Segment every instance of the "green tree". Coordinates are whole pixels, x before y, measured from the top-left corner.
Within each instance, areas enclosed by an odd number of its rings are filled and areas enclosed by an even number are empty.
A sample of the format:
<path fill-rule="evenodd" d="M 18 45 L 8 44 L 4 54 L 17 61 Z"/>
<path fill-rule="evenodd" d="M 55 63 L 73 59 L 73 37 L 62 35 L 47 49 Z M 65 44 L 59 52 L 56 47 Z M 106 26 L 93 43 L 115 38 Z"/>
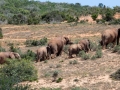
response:
<path fill-rule="evenodd" d="M 91 17 L 92 17 L 93 21 L 94 19 L 95 21 L 98 16 L 98 14 L 97 13 L 93 13 Z"/>

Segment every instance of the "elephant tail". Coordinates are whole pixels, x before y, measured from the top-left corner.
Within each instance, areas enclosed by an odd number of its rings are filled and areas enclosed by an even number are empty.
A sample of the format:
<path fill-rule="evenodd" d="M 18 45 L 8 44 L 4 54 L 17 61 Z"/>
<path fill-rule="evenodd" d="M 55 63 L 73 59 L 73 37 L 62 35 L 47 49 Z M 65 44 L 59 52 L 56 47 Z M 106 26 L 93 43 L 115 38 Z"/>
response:
<path fill-rule="evenodd" d="M 120 27 L 118 30 L 117 42 L 117 45 L 119 45 L 119 41 L 120 35 Z"/>

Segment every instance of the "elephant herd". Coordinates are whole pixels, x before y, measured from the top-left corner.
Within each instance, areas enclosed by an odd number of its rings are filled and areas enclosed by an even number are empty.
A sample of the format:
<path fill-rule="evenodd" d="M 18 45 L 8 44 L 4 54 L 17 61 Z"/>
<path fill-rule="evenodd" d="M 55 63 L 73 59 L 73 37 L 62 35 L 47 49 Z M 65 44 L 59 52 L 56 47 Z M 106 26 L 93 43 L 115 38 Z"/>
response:
<path fill-rule="evenodd" d="M 76 55 L 82 50 L 86 52 L 89 52 L 91 50 L 90 45 L 90 41 L 89 39 L 85 39 L 81 40 L 76 44 L 72 42 L 71 41 L 68 37 L 55 37 L 55 38 L 50 40 L 47 45 L 48 46 L 43 46 L 38 49 L 37 52 L 37 57 L 36 62 L 47 59 L 56 58 L 54 57 L 60 56 L 63 50 L 64 45 L 68 45 L 68 44 L 70 45 L 68 49 L 69 57 L 70 58 L 74 57 L 71 55 L 75 54 Z M 120 28 L 116 29 L 110 29 L 106 30 L 101 33 L 101 39 L 99 43 L 102 47 L 102 49 L 106 49 L 107 45 L 111 43 L 113 43 L 113 48 L 115 45 L 117 41 L 117 45 L 119 44 L 120 30 Z"/>
<path fill-rule="evenodd" d="M 85 39 L 81 40 L 76 44 L 71 41 L 68 37 L 54 37 L 53 39 L 49 40 L 49 41 L 46 46 L 41 46 L 38 50 L 37 48 L 36 55 L 36 62 L 48 59 L 51 59 L 61 55 L 63 50 L 64 46 L 69 44 L 70 45 L 68 49 L 68 54 L 69 58 L 73 58 L 73 54 L 77 55 L 81 50 L 86 51 L 84 52 L 89 52 L 91 50 L 90 45 L 90 41 L 89 39 Z M 99 43 L 102 47 L 102 49 L 106 49 L 107 45 L 111 43 L 113 43 L 113 48 L 117 42 L 117 45 L 119 45 L 120 32 L 120 28 L 117 29 L 112 29 L 106 30 L 101 33 L 101 39 Z M 21 59 L 20 55 L 18 53 L 12 52 L 0 52 L 0 64 L 3 64 L 4 63 L 6 58 L 12 58 L 12 59 L 16 58 Z"/>

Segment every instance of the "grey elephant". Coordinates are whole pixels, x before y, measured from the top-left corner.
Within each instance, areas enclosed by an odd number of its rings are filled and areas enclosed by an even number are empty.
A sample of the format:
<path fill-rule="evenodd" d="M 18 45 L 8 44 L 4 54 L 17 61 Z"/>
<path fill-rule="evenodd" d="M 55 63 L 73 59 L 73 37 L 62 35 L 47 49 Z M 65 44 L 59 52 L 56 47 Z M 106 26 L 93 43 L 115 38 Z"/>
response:
<path fill-rule="evenodd" d="M 102 47 L 102 49 L 106 49 L 107 45 L 111 43 L 114 45 L 111 47 L 114 47 L 117 41 L 117 46 L 119 43 L 120 31 L 120 27 L 119 29 L 108 29 L 103 32 L 102 33 L 101 37 L 102 41 L 101 39 L 100 43 Z"/>
<path fill-rule="evenodd" d="M 78 43 L 80 44 L 82 50 L 86 52 L 89 52 L 91 50 L 90 45 L 90 40 L 88 39 L 82 39 L 84 40 L 80 40 Z"/>
<path fill-rule="evenodd" d="M 15 52 L 0 52 L 0 64 L 1 64 L 5 63 L 7 58 L 15 59 L 15 58 L 20 60 L 21 58 L 19 54 Z"/>
<path fill-rule="evenodd" d="M 81 45 L 79 44 L 74 44 L 70 45 L 70 46 L 68 50 L 69 54 L 69 58 L 73 58 L 73 54 L 75 54 L 77 56 L 82 49 Z"/>
<path fill-rule="evenodd" d="M 37 51 L 37 57 L 36 62 L 48 59 L 50 59 L 50 47 L 48 46 L 42 46 L 38 49 L 37 49 L 36 53 Z"/>
<path fill-rule="evenodd" d="M 64 45 L 71 44 L 72 44 L 71 40 L 67 37 L 56 37 L 52 39 L 48 42 L 48 46 L 50 47 L 50 54 L 52 58 L 56 58 L 54 57 L 59 56 L 63 53 L 62 52 Z"/>

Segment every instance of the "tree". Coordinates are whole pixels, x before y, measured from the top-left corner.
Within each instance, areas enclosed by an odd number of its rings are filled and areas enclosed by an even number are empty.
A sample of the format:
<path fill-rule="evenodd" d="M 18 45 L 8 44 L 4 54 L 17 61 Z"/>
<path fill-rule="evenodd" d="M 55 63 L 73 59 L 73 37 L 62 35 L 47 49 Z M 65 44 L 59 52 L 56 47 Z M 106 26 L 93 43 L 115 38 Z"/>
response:
<path fill-rule="evenodd" d="M 105 6 L 101 3 L 100 2 L 98 6 L 101 8 L 103 8 Z"/>
<path fill-rule="evenodd" d="M 94 19 L 95 21 L 98 16 L 98 13 L 93 13 L 91 17 L 92 17 L 93 21 Z"/>

